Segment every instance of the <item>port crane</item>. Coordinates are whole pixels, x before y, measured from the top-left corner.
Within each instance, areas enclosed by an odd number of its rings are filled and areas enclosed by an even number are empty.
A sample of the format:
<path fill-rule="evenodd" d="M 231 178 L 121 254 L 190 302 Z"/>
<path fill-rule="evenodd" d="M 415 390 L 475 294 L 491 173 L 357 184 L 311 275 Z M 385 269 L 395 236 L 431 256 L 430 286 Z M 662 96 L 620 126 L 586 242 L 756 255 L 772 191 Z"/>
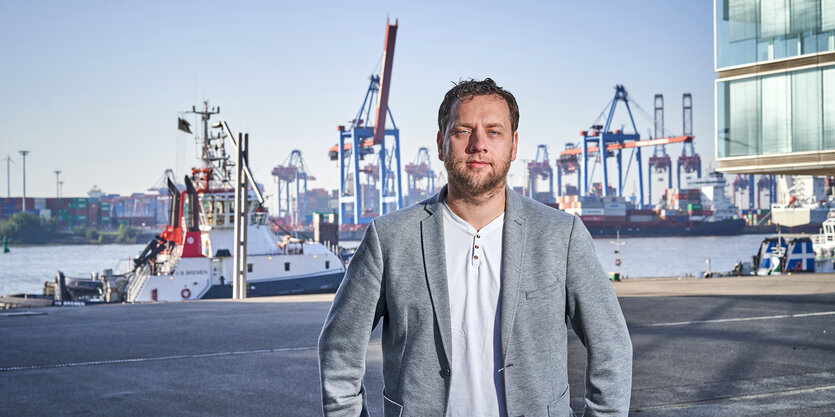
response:
<path fill-rule="evenodd" d="M 762 209 L 761 200 L 761 195 L 763 190 L 768 190 L 769 200 L 768 208 L 770 208 L 775 201 L 776 191 L 776 183 L 775 179 L 773 175 L 760 176 L 760 177 L 756 184 L 757 190 L 757 207 Z"/>
<path fill-rule="evenodd" d="M 740 195 L 743 190 L 748 190 L 749 202 L 748 208 L 754 208 L 754 192 L 752 191 L 754 186 L 754 174 L 750 174 L 746 175 L 736 175 L 736 176 L 732 184 L 733 196 L 733 204 L 741 209 L 740 205 L 741 201 L 737 202 L 737 198 L 738 192 Z M 741 200 L 741 194 L 740 197 Z"/>
<path fill-rule="evenodd" d="M 683 145 L 681 154 L 677 160 L 677 187 L 681 189 L 682 168 L 686 174 L 696 172 L 697 178 L 701 178 L 702 173 L 700 156 L 695 151 L 692 141 Z M 692 135 L 692 97 L 690 93 L 684 93 L 682 99 L 683 119 L 683 126 L 682 135 Z"/>
<path fill-rule="evenodd" d="M 649 157 L 647 166 L 648 179 L 647 190 L 649 203 L 653 205 L 652 193 L 653 183 L 653 172 L 663 175 L 666 171 L 668 183 L 667 188 L 672 188 L 672 164 L 671 159 L 666 150 L 666 145 L 662 144 L 654 146 L 652 155 Z M 654 95 L 654 133 L 651 137 L 656 138 L 664 136 L 664 102 L 662 93 Z M 663 182 L 663 176 L 658 180 Z"/>
<path fill-rule="evenodd" d="M 637 162 L 638 189 L 639 196 L 638 208 L 645 208 L 644 200 L 643 161 L 641 155 L 641 148 L 652 146 L 667 145 L 681 143 L 692 146 L 694 138 L 692 134 L 677 136 L 672 136 L 664 130 L 665 137 L 661 137 L 649 139 L 641 139 L 633 116 L 631 104 L 645 116 L 653 121 L 640 107 L 637 103 L 630 99 L 626 90 L 622 85 L 616 85 L 614 97 L 604 109 L 588 130 L 581 131 L 581 139 L 579 143 L 571 146 L 561 152 L 558 163 L 571 155 L 579 156 L 578 164 L 580 168 L 579 194 L 583 196 L 590 195 L 595 187 L 590 182 L 594 172 L 589 170 L 589 159 L 593 159 L 602 166 L 602 180 L 600 186 L 600 196 L 607 196 L 611 193 L 616 193 L 619 197 L 623 197 L 624 180 L 633 159 Z M 626 108 L 633 133 L 624 133 L 623 128 L 613 131 L 611 129 L 616 108 L 619 102 L 623 103 Z M 609 187 L 609 170 L 606 161 L 610 156 L 616 159 L 617 179 L 616 188 Z M 624 174 L 622 152 L 626 149 L 633 149 Z M 597 124 L 606 114 L 605 125 Z M 599 148 L 605 151 L 598 154 Z"/>
<path fill-rule="evenodd" d="M 428 148 L 421 147 L 412 163 L 406 164 L 405 168 L 407 176 L 408 199 L 410 206 L 419 202 L 435 193 L 435 173 L 431 166 L 431 159 Z"/>
<path fill-rule="evenodd" d="M 277 213 L 278 217 L 292 216 L 292 224 L 298 224 L 306 211 L 307 207 L 307 191 L 308 180 L 312 181 L 316 178 L 308 174 L 301 150 L 292 150 L 291 152 L 281 165 L 274 167 L 271 172 L 277 183 Z M 291 194 L 290 192 L 292 183 L 295 183 L 295 208 L 291 207 Z M 282 189 L 284 193 L 282 196 Z"/>
<path fill-rule="evenodd" d="M 388 103 L 395 44 L 398 23 L 390 24 L 388 19 L 382 61 L 382 67 L 379 75 L 372 75 L 362 104 L 354 119 L 347 125 L 338 125 L 339 143 L 329 149 L 329 159 L 338 161 L 340 173 L 339 194 L 339 217 L 340 225 L 359 225 L 369 223 L 376 214 L 383 214 L 402 208 L 401 168 L 399 134 Z M 360 183 L 360 172 L 368 168 L 360 168 L 360 162 L 366 155 L 378 153 L 377 161 L 379 180 L 377 208 L 364 205 L 363 188 Z M 368 123 L 372 115 L 373 101 L 377 102 L 373 125 Z M 391 124 L 391 128 L 387 128 L 387 119 Z"/>
<path fill-rule="evenodd" d="M 548 150 L 546 145 L 541 144 L 537 146 L 536 160 L 528 162 L 528 180 L 527 189 L 529 198 L 538 200 L 545 203 L 555 203 L 554 192 L 553 170 L 549 163 Z M 549 186 L 547 194 L 543 200 L 538 198 L 540 193 L 538 190 L 537 184 L 539 179 L 546 180 Z"/>
<path fill-rule="evenodd" d="M 556 161 L 557 169 L 557 193 L 560 195 L 574 195 L 578 194 L 578 188 L 582 180 L 581 177 L 581 172 L 577 154 L 569 154 L 561 153 Z M 568 175 L 571 174 L 577 174 L 576 186 L 571 186 L 566 184 L 563 188 L 562 179 L 562 175 Z M 572 143 L 567 143 L 565 146 L 565 150 L 575 149 L 576 145 Z"/>

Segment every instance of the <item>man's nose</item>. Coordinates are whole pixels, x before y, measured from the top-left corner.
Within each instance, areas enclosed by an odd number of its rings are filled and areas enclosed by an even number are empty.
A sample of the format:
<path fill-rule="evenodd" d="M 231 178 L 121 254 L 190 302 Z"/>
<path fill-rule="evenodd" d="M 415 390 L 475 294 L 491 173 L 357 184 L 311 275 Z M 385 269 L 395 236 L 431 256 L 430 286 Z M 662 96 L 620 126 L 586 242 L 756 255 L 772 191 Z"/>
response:
<path fill-rule="evenodd" d="M 482 152 L 486 150 L 486 132 L 481 129 L 474 129 L 469 139 L 468 148 L 469 153 L 478 153 Z"/>

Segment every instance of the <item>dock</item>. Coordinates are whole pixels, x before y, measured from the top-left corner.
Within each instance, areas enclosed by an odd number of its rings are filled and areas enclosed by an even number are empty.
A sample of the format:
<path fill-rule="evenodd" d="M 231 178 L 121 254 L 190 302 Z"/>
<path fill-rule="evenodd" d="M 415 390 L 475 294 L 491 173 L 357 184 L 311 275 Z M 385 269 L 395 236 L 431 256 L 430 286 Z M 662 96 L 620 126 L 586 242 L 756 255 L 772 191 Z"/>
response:
<path fill-rule="evenodd" d="M 316 344 L 319 332 L 332 300 L 331 294 L 253 298 L 244 301 L 222 300 L 128 305 L 124 304 L 34 308 L 0 311 L 0 390 L 3 394 L 2 415 L 50 416 L 66 415 L 291 416 L 321 416 Z M 636 279 L 613 283 L 630 330 L 634 351 L 633 391 L 630 416 L 776 416 L 781 415 L 832 416 L 835 406 L 835 274 L 796 274 L 782 276 L 702 279 L 684 278 Z M 379 330 L 371 338 L 365 382 L 371 415 L 382 416 L 382 388 Z M 578 413 L 582 410 L 584 350 L 576 336 L 569 334 L 569 377 L 573 409 Z"/>

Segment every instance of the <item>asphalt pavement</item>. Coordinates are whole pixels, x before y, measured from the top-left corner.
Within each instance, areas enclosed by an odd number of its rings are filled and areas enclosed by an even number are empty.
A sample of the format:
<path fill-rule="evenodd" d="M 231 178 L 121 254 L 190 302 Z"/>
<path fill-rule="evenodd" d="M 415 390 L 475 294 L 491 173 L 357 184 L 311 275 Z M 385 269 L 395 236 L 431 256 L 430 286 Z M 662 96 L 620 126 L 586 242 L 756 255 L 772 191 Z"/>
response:
<path fill-rule="evenodd" d="M 274 297 L 243 301 L 207 301 L 153 304 L 39 308 L 0 311 L 0 416 L 97 416 L 101 415 L 222 416 L 321 416 L 316 347 L 317 339 L 332 296 L 322 296 Z M 684 280 L 635 280 L 614 284 L 631 333 L 634 350 L 633 392 L 630 416 L 835 416 L 835 276 L 793 276 L 764 281 L 740 279 Z M 372 335 L 369 347 L 366 383 L 372 416 L 382 416 L 382 385 L 379 334 Z M 584 348 L 572 333 L 569 339 L 570 385 L 574 410 L 582 411 Z"/>

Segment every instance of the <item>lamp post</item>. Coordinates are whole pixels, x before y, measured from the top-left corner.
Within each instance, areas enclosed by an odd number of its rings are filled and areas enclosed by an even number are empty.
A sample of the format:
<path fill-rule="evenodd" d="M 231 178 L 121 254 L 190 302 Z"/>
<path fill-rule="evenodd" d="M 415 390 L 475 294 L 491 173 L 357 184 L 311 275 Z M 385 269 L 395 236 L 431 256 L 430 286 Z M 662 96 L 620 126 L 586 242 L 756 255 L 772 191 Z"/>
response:
<path fill-rule="evenodd" d="M 58 183 L 59 187 L 59 193 L 58 191 L 59 199 L 62 194 L 62 190 L 64 182 L 65 181 L 61 181 Z"/>
<path fill-rule="evenodd" d="M 22 155 L 23 159 L 23 192 L 22 207 L 22 211 L 25 212 L 26 210 L 26 178 L 25 174 L 26 162 L 25 164 L 26 159 L 26 155 L 30 153 L 30 151 L 26 150 L 19 150 L 18 152 Z"/>
<path fill-rule="evenodd" d="M 56 198 L 60 198 L 60 183 L 59 176 L 62 171 L 60 170 L 55 170 L 54 172 L 56 175 Z"/>

